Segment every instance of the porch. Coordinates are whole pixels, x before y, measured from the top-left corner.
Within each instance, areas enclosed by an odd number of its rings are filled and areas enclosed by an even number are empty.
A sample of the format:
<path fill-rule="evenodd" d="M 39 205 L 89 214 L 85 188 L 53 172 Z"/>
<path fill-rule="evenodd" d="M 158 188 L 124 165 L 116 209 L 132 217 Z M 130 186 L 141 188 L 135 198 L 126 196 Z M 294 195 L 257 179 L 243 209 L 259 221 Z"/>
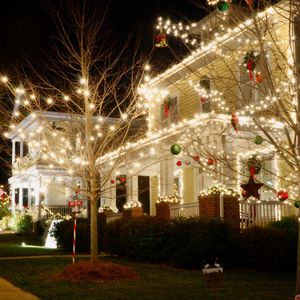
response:
<path fill-rule="evenodd" d="M 288 202 L 281 202 L 277 200 L 273 200 L 271 201 L 239 201 L 240 221 L 240 228 L 243 229 L 252 226 L 260 226 L 264 227 L 271 222 L 281 220 L 282 217 L 297 216 L 297 210 L 292 203 Z M 190 203 L 176 204 L 170 205 L 170 218 L 189 217 L 199 217 L 199 202 Z"/>

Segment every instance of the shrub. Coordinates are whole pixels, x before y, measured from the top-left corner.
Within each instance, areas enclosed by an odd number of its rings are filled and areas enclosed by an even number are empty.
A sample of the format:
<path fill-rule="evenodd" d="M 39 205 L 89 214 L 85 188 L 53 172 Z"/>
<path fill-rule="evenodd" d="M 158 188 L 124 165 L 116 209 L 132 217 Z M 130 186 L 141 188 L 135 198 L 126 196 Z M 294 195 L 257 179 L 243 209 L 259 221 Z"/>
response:
<path fill-rule="evenodd" d="M 298 233 L 298 220 L 296 216 L 291 216 L 293 217 L 284 217 L 279 221 L 275 221 L 270 223 L 270 227 L 272 228 L 281 229 L 285 231 L 289 236 L 294 238 L 297 237 Z"/>
<path fill-rule="evenodd" d="M 171 263 L 176 266 L 194 268 L 198 268 L 205 263 L 213 261 L 218 257 L 222 261 L 228 264 L 232 262 L 232 256 L 234 248 L 234 241 L 232 233 L 227 225 L 219 221 L 208 221 L 191 218 L 189 219 L 184 218 L 170 221 L 164 221 L 151 217 L 143 217 L 129 220 L 123 219 L 107 224 L 106 236 L 105 243 L 106 249 L 109 253 L 136 260 Z"/>
<path fill-rule="evenodd" d="M 283 270 L 292 270 L 296 267 L 297 247 L 297 238 L 287 234 L 286 230 L 275 228 L 265 228 L 253 227 L 245 230 L 241 233 L 240 240 L 240 257 L 241 265 L 247 267 L 264 270 L 272 270 L 276 271 Z"/>
<path fill-rule="evenodd" d="M 64 220 L 61 222 L 57 223 L 52 233 L 52 235 L 56 238 L 58 246 L 59 247 L 67 251 L 72 251 L 73 243 L 73 234 L 74 222 L 71 218 L 70 220 Z M 90 249 L 90 225 L 88 219 L 84 218 L 77 218 L 76 241 L 76 251 L 83 252 L 88 252 Z M 102 219 L 99 216 L 98 221 L 98 243 L 99 251 L 103 250 L 103 246 L 104 232 L 105 225 Z"/>
<path fill-rule="evenodd" d="M 21 212 L 18 212 L 14 217 L 14 226 L 17 233 L 26 234 L 31 233 L 33 230 L 33 216 L 26 212 L 25 213 Z"/>

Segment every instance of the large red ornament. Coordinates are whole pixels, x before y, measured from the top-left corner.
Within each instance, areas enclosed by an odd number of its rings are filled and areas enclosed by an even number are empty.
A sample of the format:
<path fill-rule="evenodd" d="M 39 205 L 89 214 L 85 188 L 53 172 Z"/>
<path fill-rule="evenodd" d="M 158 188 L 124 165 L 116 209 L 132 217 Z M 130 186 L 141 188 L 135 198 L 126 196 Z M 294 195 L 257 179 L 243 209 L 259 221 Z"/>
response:
<path fill-rule="evenodd" d="M 277 195 L 280 201 L 282 201 L 287 200 L 289 196 L 287 191 L 281 190 L 280 189 L 277 193 Z"/>
<path fill-rule="evenodd" d="M 216 161 L 212 158 L 208 158 L 207 163 L 209 165 L 213 165 L 215 162 Z"/>
<path fill-rule="evenodd" d="M 260 83 L 263 82 L 263 78 L 262 74 L 258 73 L 257 73 L 255 77 L 255 78 L 256 83 Z"/>
<path fill-rule="evenodd" d="M 193 155 L 193 160 L 195 161 L 199 161 L 200 160 L 200 156 L 199 155 L 195 155 L 194 157 Z"/>
<path fill-rule="evenodd" d="M 235 113 L 232 113 L 231 116 L 231 124 L 236 132 L 237 133 L 238 133 L 239 121 L 239 120 Z"/>
<path fill-rule="evenodd" d="M 181 161 L 177 161 L 176 165 L 179 166 L 183 165 L 182 164 L 182 162 Z"/>

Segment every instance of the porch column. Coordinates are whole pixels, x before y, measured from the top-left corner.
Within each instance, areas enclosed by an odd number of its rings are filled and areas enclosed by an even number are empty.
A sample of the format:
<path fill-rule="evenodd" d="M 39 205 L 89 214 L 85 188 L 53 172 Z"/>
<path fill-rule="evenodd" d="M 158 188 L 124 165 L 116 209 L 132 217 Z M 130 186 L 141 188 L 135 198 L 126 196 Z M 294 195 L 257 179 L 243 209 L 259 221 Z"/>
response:
<path fill-rule="evenodd" d="M 21 186 L 19 189 L 19 206 L 20 210 L 23 210 L 23 189 Z"/>
<path fill-rule="evenodd" d="M 23 156 L 23 140 L 20 140 L 20 158 L 24 157 Z"/>
<path fill-rule="evenodd" d="M 116 209 L 116 183 L 111 183 L 111 182 L 109 179 L 104 185 L 103 191 L 101 199 L 104 199 L 104 201 L 103 205 L 106 205 L 112 208 L 112 209 Z M 101 204 L 102 206 L 102 203 Z"/>
<path fill-rule="evenodd" d="M 15 201 L 15 189 L 13 186 L 11 190 L 12 205 L 12 214 L 15 215 L 16 206 Z"/>
<path fill-rule="evenodd" d="M 160 196 L 173 195 L 174 195 L 174 163 L 173 158 L 169 158 L 169 159 L 161 161 L 160 164 Z"/>
<path fill-rule="evenodd" d="M 127 174 L 126 183 L 126 198 L 127 196 L 126 202 L 132 201 L 133 202 L 138 202 L 138 176 L 136 175 L 128 176 Z"/>
<path fill-rule="evenodd" d="M 15 141 L 12 141 L 12 163 L 14 163 L 16 159 L 16 146 Z"/>

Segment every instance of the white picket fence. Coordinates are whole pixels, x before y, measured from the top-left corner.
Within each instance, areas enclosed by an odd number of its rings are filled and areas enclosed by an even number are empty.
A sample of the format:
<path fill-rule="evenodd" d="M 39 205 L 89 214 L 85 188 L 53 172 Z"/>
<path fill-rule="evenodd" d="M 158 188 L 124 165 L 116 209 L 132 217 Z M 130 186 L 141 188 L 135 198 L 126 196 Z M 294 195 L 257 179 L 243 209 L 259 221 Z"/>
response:
<path fill-rule="evenodd" d="M 275 201 L 262 201 L 254 202 L 240 201 L 239 205 L 240 209 L 240 228 L 246 228 L 250 226 L 265 226 L 269 223 L 273 221 L 279 220 L 283 217 L 297 215 L 297 209 L 293 205 L 273 200 Z M 171 218 L 186 217 L 199 217 L 199 202 L 194 202 L 192 203 L 187 203 L 172 205 L 170 207 L 170 214 Z"/>

